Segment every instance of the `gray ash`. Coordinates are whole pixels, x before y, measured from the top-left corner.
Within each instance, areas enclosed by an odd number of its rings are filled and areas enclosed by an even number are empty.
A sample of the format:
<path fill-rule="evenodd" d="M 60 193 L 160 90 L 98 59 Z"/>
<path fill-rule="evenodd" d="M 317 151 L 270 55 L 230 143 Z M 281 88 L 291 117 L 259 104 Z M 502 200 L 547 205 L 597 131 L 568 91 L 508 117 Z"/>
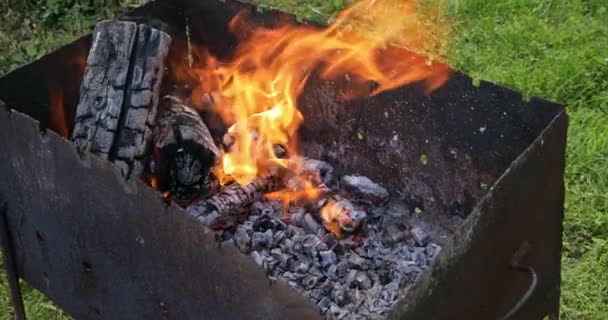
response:
<path fill-rule="evenodd" d="M 284 208 L 279 202 L 265 200 L 254 202 L 245 221 L 230 230 L 219 231 L 219 239 L 231 239 L 242 252 L 249 255 L 268 275 L 271 280 L 283 281 L 314 302 L 327 319 L 378 319 L 383 317 L 391 308 L 404 288 L 413 283 L 441 249 L 420 227 L 410 225 L 410 212 L 404 204 L 396 200 L 389 200 L 386 190 L 365 177 L 350 176 L 342 179 L 336 184 L 337 192 L 364 210 L 367 216 L 366 223 L 351 234 L 346 234 L 340 239 L 326 230 L 318 212 L 305 205 Z"/>

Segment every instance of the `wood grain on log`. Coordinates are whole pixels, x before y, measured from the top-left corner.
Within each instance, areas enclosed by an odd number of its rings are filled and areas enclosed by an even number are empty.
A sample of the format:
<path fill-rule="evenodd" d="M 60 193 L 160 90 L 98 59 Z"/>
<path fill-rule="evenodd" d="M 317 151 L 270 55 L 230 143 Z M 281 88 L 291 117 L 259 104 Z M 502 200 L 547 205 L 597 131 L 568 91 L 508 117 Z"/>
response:
<path fill-rule="evenodd" d="M 272 178 L 256 178 L 254 181 L 246 185 L 235 184 L 224 187 L 221 191 L 210 198 L 201 201 L 190 206 L 187 210 L 190 215 L 194 217 L 202 223 L 209 226 L 212 225 L 221 218 L 227 216 L 234 214 L 250 205 L 254 202 L 262 199 L 265 193 L 272 191 L 276 188 L 276 181 Z"/>
<path fill-rule="evenodd" d="M 142 175 L 144 158 L 149 150 L 151 139 L 151 129 L 155 121 L 160 85 L 164 71 L 164 61 L 168 53 L 171 37 L 163 32 L 145 25 L 137 26 L 134 22 L 116 21 L 105 21 L 97 24 L 81 88 L 80 99 L 77 111 L 76 122 L 72 138 L 78 150 L 88 152 L 116 163 L 125 177 Z"/>
<path fill-rule="evenodd" d="M 87 61 L 87 66 L 81 86 L 80 99 L 77 111 L 75 128 L 73 134 L 73 142 L 79 150 L 90 152 L 104 159 L 109 159 L 116 133 L 123 104 L 133 46 L 137 31 L 136 24 L 129 22 L 119 22 L 105 21 L 97 24 L 93 37 L 93 43 Z"/>
<path fill-rule="evenodd" d="M 143 171 L 144 158 L 149 154 L 151 142 L 152 130 L 156 120 L 161 83 L 164 72 L 164 61 L 168 53 L 171 39 L 167 34 L 146 25 L 139 25 L 137 39 L 135 45 L 135 54 L 131 64 L 132 73 L 127 91 L 127 99 L 122 107 L 126 108 L 121 129 L 116 144 L 115 162 L 123 171 L 139 176 Z"/>
<path fill-rule="evenodd" d="M 207 196 L 212 186 L 209 180 L 210 171 L 220 158 L 220 153 L 208 129 L 198 113 L 184 103 L 179 98 L 168 96 L 162 99 L 156 125 L 153 132 L 153 174 L 157 177 L 161 190 L 170 192 L 175 200 L 188 202 L 197 197 Z"/>

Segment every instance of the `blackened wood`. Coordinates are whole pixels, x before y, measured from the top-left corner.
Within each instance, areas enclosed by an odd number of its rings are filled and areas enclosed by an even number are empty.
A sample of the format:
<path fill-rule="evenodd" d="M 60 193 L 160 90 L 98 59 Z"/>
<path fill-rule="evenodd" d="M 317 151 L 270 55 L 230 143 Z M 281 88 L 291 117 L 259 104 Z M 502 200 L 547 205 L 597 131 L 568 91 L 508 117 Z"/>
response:
<path fill-rule="evenodd" d="M 53 132 L 41 133 L 37 122 L 19 113 L 0 110 L 0 140 L 2 144 L 0 155 L 0 193 L 8 203 L 8 223 L 19 276 L 48 297 L 59 307 L 74 319 L 121 319 L 138 320 L 161 319 L 205 319 L 296 320 L 321 319 L 318 310 L 312 303 L 280 281 L 271 282 L 254 261 L 234 247 L 225 245 L 219 248 L 212 233 L 177 206 L 167 206 L 157 192 L 137 179 L 128 181 L 116 175 L 112 164 L 90 156 L 78 156 L 72 144 Z"/>
<path fill-rule="evenodd" d="M 125 113 L 122 125 L 118 135 L 118 139 L 115 143 L 115 153 L 113 161 L 122 169 L 123 174 L 138 176 L 143 172 L 144 157 L 150 152 L 152 129 L 156 120 L 160 89 L 164 71 L 164 62 L 169 50 L 171 38 L 165 33 L 146 25 L 139 25 L 137 38 L 135 44 L 135 54 L 131 64 L 131 73 L 129 85 L 126 93 L 127 97 L 123 107 Z"/>
<path fill-rule="evenodd" d="M 219 159 L 220 153 L 207 127 L 197 112 L 182 102 L 179 98 L 172 96 L 167 96 L 162 99 L 159 113 L 153 135 L 153 173 L 158 180 L 161 190 L 171 192 L 173 198 L 179 202 L 191 200 L 196 197 L 206 196 L 212 187 L 209 177 L 210 171 Z"/>
<path fill-rule="evenodd" d="M 120 22 L 104 21 L 97 24 L 94 32 L 93 41 L 87 61 L 87 66 L 81 86 L 80 100 L 77 111 L 75 126 L 72 139 L 77 148 L 82 151 L 87 151 L 105 159 L 109 159 L 110 153 L 116 134 L 123 104 L 133 46 L 136 37 L 137 29 L 136 24 L 129 22 Z"/>
<path fill-rule="evenodd" d="M 220 218 L 236 214 L 240 210 L 245 208 L 254 202 L 262 199 L 265 193 L 272 191 L 276 188 L 277 184 L 274 178 L 262 178 L 258 177 L 252 182 L 246 185 L 235 184 L 224 187 L 221 191 L 210 198 L 201 201 L 187 208 L 188 213 L 197 219 L 202 223 L 209 226 L 217 222 Z"/>
<path fill-rule="evenodd" d="M 143 172 L 143 158 L 150 145 L 151 127 L 155 121 L 160 85 L 164 71 L 164 62 L 172 39 L 163 32 L 144 25 L 137 26 L 134 22 L 116 21 L 104 21 L 97 24 L 93 37 L 93 42 L 88 58 L 82 85 L 75 126 L 72 138 L 78 150 L 88 152 L 116 163 L 125 177 L 138 176 Z"/>
<path fill-rule="evenodd" d="M 20 288 L 19 279 L 13 248 L 9 234 L 10 230 L 9 229 L 7 219 L 7 203 L 3 203 L 0 207 L 0 248 L 2 249 L 2 253 L 6 275 L 9 285 L 10 294 L 16 320 L 25 320 L 26 318 L 23 301 Z"/>

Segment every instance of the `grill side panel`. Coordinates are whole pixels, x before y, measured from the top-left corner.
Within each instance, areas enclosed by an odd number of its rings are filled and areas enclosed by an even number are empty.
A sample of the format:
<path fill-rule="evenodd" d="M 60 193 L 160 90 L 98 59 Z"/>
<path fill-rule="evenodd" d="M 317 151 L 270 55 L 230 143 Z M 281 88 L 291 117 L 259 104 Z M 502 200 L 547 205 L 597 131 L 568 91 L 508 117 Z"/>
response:
<path fill-rule="evenodd" d="M 0 108 L 0 139 L 2 146 L 0 157 L 0 199 L 8 204 L 8 223 L 19 276 L 45 294 L 69 314 L 78 319 L 237 319 L 245 317 L 249 319 L 314 319 L 319 317 L 317 309 L 300 295 L 281 283 L 271 283 L 253 261 L 231 246 L 218 246 L 211 232 L 176 206 L 167 206 L 159 193 L 138 181 L 124 181 L 118 170 L 105 161 L 89 156 L 80 156 L 69 142 L 50 131 L 41 132 L 37 123 L 27 116 Z"/>

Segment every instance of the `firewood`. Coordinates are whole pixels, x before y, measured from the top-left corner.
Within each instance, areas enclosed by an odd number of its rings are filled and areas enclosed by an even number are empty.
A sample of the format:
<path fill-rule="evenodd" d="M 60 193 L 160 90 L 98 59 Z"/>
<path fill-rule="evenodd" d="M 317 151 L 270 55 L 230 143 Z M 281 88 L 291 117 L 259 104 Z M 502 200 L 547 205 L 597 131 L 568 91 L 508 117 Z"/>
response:
<path fill-rule="evenodd" d="M 139 176 L 143 173 L 145 157 L 149 153 L 152 129 L 155 120 L 161 81 L 164 73 L 164 61 L 168 53 L 171 41 L 171 37 L 165 33 L 146 25 L 137 26 L 134 22 L 116 21 L 103 21 L 96 26 L 93 39 L 81 88 L 80 99 L 72 139 L 78 150 L 88 152 L 113 162 L 118 166 L 125 177 Z"/>
<path fill-rule="evenodd" d="M 213 186 L 209 176 L 211 170 L 220 158 L 220 152 L 213 139 L 210 132 L 198 113 L 182 102 L 179 98 L 172 96 L 166 96 L 161 101 L 156 125 L 153 132 L 153 159 L 152 172 L 158 180 L 160 189 L 169 192 L 174 200 L 187 204 L 197 197 L 206 197 Z"/>
<path fill-rule="evenodd" d="M 319 214 L 323 221 L 325 228 L 340 237 L 344 233 L 351 233 L 357 230 L 366 223 L 367 215 L 365 211 L 351 202 L 351 201 L 338 195 L 334 195 L 323 200 Z"/>
<path fill-rule="evenodd" d="M 210 198 L 201 201 L 190 206 L 187 210 L 189 214 L 197 219 L 204 224 L 208 226 L 212 225 L 222 218 L 236 214 L 240 210 L 246 208 L 254 202 L 262 199 L 265 193 L 272 191 L 276 188 L 277 184 L 274 177 L 264 178 L 258 177 L 252 182 L 246 185 L 234 184 L 224 187 L 221 191 Z"/>

